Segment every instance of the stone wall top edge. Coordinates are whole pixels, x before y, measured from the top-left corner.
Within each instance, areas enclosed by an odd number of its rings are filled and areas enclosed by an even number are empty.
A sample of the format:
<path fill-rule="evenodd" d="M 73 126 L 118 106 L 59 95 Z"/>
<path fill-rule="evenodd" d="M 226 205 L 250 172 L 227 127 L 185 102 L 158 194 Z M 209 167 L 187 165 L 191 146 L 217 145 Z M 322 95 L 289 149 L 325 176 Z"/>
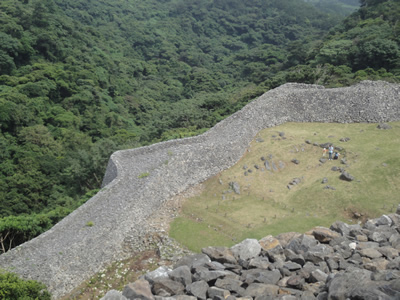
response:
<path fill-rule="evenodd" d="M 121 159 L 135 157 L 142 155 L 148 156 L 155 155 L 160 151 L 167 151 L 174 148 L 196 144 L 205 142 L 208 138 L 219 134 L 222 129 L 227 127 L 234 123 L 237 118 L 246 118 L 246 113 L 255 109 L 263 103 L 269 103 L 272 105 L 280 105 L 288 110 L 287 103 L 279 103 L 276 98 L 276 94 L 283 95 L 284 100 L 289 94 L 295 97 L 306 94 L 317 95 L 321 97 L 333 95 L 343 95 L 338 97 L 343 99 L 348 94 L 352 94 L 356 91 L 355 97 L 359 97 L 361 92 L 363 95 L 371 92 L 367 87 L 372 87 L 375 92 L 377 88 L 391 87 L 395 90 L 400 90 L 400 85 L 381 81 L 363 81 L 349 87 L 327 88 L 321 85 L 298 83 L 287 83 L 281 86 L 267 92 L 252 101 L 247 105 L 227 118 L 221 121 L 207 131 L 202 134 L 197 136 L 165 141 L 150 145 L 137 148 L 122 150 L 116 152 L 111 155 L 110 160 L 114 161 L 117 167 L 117 173 L 114 177 L 114 180 L 109 180 L 107 186 L 123 173 L 124 168 L 117 162 Z M 291 118 L 291 114 L 287 110 L 286 115 L 288 116 L 277 118 L 277 122 L 271 122 L 268 124 L 253 124 L 257 127 L 269 127 L 286 122 L 309 122 L 322 121 L 324 120 L 309 119 L 304 121 L 298 118 Z M 339 123 L 349 123 L 349 118 L 334 118 L 326 122 Z M 396 118 L 388 119 L 381 118 L 372 121 L 385 121 L 396 120 Z M 357 119 L 356 122 L 361 122 L 362 120 Z M 372 122 L 369 119 L 364 122 Z M 105 175 L 107 177 L 108 168 Z M 228 131 L 233 130 L 228 128 Z"/>

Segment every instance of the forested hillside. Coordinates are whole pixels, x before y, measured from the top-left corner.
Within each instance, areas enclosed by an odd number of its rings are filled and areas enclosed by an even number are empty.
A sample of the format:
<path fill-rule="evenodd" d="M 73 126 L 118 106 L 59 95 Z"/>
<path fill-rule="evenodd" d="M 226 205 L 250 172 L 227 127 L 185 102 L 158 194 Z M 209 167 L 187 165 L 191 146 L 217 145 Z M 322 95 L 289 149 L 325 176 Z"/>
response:
<path fill-rule="evenodd" d="M 0 252 L 31 238 L 47 229 L 87 199 L 99 188 L 109 155 L 115 150 L 136 147 L 164 140 L 199 134 L 269 89 L 289 81 L 338 85 L 347 85 L 363 79 L 385 79 L 395 81 L 399 79 L 399 1 L 362 1 L 360 10 L 341 22 L 341 11 L 324 13 L 312 4 L 297 0 L 107 0 L 1 0 L 0 5 L 0 198 Z"/>
<path fill-rule="evenodd" d="M 289 81 L 316 83 L 331 86 L 349 85 L 357 81 L 369 79 L 375 80 L 379 79 L 398 82 L 400 78 L 400 53 L 399 49 L 400 39 L 400 1 L 376 0 L 360 0 L 361 8 L 347 18 L 338 25 L 330 30 L 328 35 L 321 41 L 316 41 L 311 48 L 298 42 L 297 47 L 291 54 L 289 61 L 293 65 L 273 78 L 282 83 Z"/>
<path fill-rule="evenodd" d="M 360 7 L 360 3 L 359 0 L 303 0 L 306 2 L 312 4 L 317 8 L 324 12 L 337 14 L 341 15 L 346 16 L 350 14 Z"/>

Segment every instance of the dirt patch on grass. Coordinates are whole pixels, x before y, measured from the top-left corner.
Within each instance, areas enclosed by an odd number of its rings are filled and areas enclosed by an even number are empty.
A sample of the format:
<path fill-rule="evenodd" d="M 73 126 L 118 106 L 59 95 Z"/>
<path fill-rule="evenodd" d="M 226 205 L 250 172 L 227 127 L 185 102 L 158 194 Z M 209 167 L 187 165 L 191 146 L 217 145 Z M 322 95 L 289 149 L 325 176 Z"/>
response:
<path fill-rule="evenodd" d="M 147 251 L 139 253 L 130 258 L 123 260 L 114 263 L 102 272 L 98 273 L 89 280 L 83 283 L 68 295 L 64 296 L 61 300 L 73 299 L 76 300 L 86 300 L 99 299 L 105 295 L 108 291 L 113 289 L 122 291 L 125 285 L 136 280 L 145 273 L 154 269 L 161 265 L 170 265 L 172 262 L 161 260 L 156 251 Z"/>
<path fill-rule="evenodd" d="M 350 220 L 352 220 L 353 223 L 357 223 L 364 224 L 370 217 L 368 213 L 357 207 L 351 206 L 350 205 L 344 212 L 344 216 Z"/>

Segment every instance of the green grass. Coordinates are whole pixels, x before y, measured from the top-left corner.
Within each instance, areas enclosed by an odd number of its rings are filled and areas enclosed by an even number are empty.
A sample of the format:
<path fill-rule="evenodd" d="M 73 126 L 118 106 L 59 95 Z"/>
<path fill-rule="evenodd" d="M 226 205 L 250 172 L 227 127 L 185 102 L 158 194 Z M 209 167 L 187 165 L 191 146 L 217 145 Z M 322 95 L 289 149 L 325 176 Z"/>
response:
<path fill-rule="evenodd" d="M 141 173 L 138 177 L 139 178 L 144 178 L 149 176 L 151 174 L 148 172 L 143 172 L 145 173 Z"/>
<path fill-rule="evenodd" d="M 391 130 L 379 130 L 375 124 L 288 123 L 278 127 L 265 129 L 259 133 L 239 162 L 229 169 L 206 181 L 203 193 L 186 200 L 179 217 L 171 224 L 170 235 L 193 251 L 200 251 L 201 247 L 222 245 L 230 246 L 246 238 L 261 238 L 270 234 L 275 235 L 288 231 L 305 232 L 315 226 L 330 226 L 335 220 L 341 220 L 347 223 L 355 223 L 361 221 L 354 218 L 353 212 L 361 212 L 366 219 L 389 213 L 398 205 L 398 195 L 400 191 L 400 122 L 393 122 Z M 346 157 L 347 165 L 335 160 L 322 164 L 318 161 L 322 156 L 322 148 L 305 143 L 306 139 L 318 143 L 330 142 L 343 148 L 340 158 Z M 264 166 L 261 157 L 269 158 L 270 154 L 274 163 L 283 162 L 286 166 L 278 171 L 260 171 Z M 340 172 L 330 170 L 334 166 L 341 167 L 355 177 L 355 181 L 347 182 L 339 179 Z M 242 194 L 238 195 L 228 188 L 231 181 L 239 182 Z M 286 185 L 295 177 L 302 178 L 301 183 L 289 190 Z M 244 164 L 254 171 L 245 176 Z M 342 137 L 350 138 L 349 142 L 339 142 Z M 337 190 L 323 189 L 326 185 L 333 186 Z M 324 177 L 328 178 L 328 184 L 320 183 Z M 294 158 L 301 162 L 297 165 L 290 161 Z M 279 132 L 285 132 L 285 139 L 279 137 Z M 258 164 L 258 170 L 253 166 Z M 257 142 L 261 138 L 264 142 Z"/>

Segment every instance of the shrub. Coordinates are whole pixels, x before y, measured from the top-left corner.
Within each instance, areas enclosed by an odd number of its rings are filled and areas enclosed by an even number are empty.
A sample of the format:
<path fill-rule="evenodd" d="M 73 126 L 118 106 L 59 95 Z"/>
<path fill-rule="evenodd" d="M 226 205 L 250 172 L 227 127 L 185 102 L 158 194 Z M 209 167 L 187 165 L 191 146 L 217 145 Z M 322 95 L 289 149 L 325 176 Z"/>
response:
<path fill-rule="evenodd" d="M 33 280 L 24 280 L 18 277 L 16 274 L 0 270 L 0 299 L 7 300 L 28 300 L 32 299 L 49 300 L 51 299 L 51 296 L 44 284 L 38 282 Z"/>

